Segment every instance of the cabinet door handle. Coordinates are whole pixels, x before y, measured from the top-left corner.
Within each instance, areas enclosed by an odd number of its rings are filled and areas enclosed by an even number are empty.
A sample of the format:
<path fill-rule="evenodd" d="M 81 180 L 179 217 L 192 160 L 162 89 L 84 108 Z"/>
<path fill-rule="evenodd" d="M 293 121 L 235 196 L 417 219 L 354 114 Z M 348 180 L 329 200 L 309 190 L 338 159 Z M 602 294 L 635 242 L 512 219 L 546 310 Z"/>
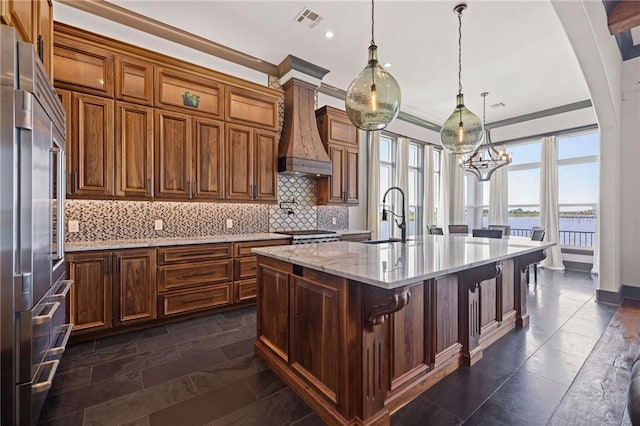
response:
<path fill-rule="evenodd" d="M 347 201 L 347 193 L 345 190 L 343 193 L 343 202 L 346 203 Z"/>
<path fill-rule="evenodd" d="M 41 61 L 44 62 L 44 41 L 42 35 L 38 35 L 37 38 L 38 55 Z"/>
<path fill-rule="evenodd" d="M 74 193 L 74 194 L 78 192 L 78 174 L 75 172 L 73 172 L 72 175 L 72 193 Z"/>
<path fill-rule="evenodd" d="M 196 181 L 193 181 L 192 183 L 193 187 L 193 191 L 194 197 L 197 197 L 198 195 L 198 186 Z"/>
<path fill-rule="evenodd" d="M 148 182 L 147 195 L 152 196 L 153 192 L 152 183 L 152 179 L 150 178 L 148 178 Z"/>
<path fill-rule="evenodd" d="M 192 186 L 190 181 L 187 182 L 187 187 L 188 197 L 191 198 L 192 194 Z"/>
<path fill-rule="evenodd" d="M 114 254 L 115 268 L 115 274 L 118 275 L 120 274 L 120 269 L 119 256 L 115 255 Z"/>
<path fill-rule="evenodd" d="M 258 197 L 258 190 L 257 185 L 254 185 L 253 188 L 253 198 L 255 201 Z"/>
<path fill-rule="evenodd" d="M 105 268 L 105 271 L 106 275 L 110 275 L 111 271 L 111 268 L 112 256 L 110 253 L 107 257 Z"/>

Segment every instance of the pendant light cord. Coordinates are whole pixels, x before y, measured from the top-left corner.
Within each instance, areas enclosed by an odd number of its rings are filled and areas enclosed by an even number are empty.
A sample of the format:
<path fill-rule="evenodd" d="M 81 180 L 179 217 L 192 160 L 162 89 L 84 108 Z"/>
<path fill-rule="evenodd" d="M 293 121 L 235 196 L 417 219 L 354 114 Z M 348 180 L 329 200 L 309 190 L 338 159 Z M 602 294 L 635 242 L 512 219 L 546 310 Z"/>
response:
<path fill-rule="evenodd" d="M 372 0 L 371 3 L 371 45 L 375 45 L 374 36 L 374 0 Z"/>
<path fill-rule="evenodd" d="M 459 10 L 458 13 L 459 26 L 458 53 L 458 60 L 459 64 L 458 69 L 458 94 L 462 94 L 461 73 L 461 50 L 462 28 L 462 10 Z"/>
<path fill-rule="evenodd" d="M 480 95 L 483 97 L 483 122 L 482 120 L 483 129 L 485 128 L 486 122 L 486 97 L 488 94 L 488 92 L 484 92 Z"/>

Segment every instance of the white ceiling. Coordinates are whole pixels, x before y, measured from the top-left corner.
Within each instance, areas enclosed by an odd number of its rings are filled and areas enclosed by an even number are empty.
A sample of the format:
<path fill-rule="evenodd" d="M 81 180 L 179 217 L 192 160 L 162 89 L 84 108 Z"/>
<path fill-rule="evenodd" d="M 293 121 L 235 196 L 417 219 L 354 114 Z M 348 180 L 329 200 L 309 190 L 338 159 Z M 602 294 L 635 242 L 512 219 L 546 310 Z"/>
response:
<path fill-rule="evenodd" d="M 467 106 L 481 116 L 481 92 L 488 91 L 487 104 L 504 103 L 507 107 L 487 110 L 487 122 L 496 121 L 584 100 L 590 97 L 578 63 L 562 27 L 549 1 L 493 1 L 473 0 L 463 16 L 463 89 Z M 370 36 L 370 1 L 211 1 L 119 0 L 112 3 L 276 64 L 290 54 L 331 70 L 322 81 L 344 90 L 365 65 Z M 453 110 L 457 85 L 457 18 L 453 11 L 456 1 L 379 1 L 375 5 L 376 35 L 380 61 L 393 64 L 389 69 L 402 88 L 402 110 L 441 125 Z M 321 15 L 324 19 L 314 28 L 295 22 L 294 18 L 305 6 Z M 323 36 L 328 29 L 336 34 L 331 40 Z"/>

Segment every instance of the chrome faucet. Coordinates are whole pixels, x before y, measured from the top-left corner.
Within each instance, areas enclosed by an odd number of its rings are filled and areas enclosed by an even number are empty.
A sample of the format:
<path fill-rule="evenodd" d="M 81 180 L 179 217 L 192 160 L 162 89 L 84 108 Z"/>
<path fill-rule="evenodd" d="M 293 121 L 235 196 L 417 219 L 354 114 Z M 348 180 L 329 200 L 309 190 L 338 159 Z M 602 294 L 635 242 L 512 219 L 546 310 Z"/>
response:
<path fill-rule="evenodd" d="M 407 235 L 406 226 L 405 198 L 404 191 L 400 188 L 396 186 L 392 186 L 386 190 L 383 196 L 382 202 L 383 206 L 382 213 L 382 220 L 387 220 L 387 213 L 390 213 L 394 216 L 401 218 L 401 221 L 398 221 L 398 219 L 394 219 L 396 225 L 400 228 L 401 232 L 401 240 L 404 244 L 406 241 L 406 233 Z M 399 191 L 402 197 L 402 206 L 401 215 L 399 215 L 390 210 L 384 208 L 386 197 L 389 192 L 394 189 Z"/>

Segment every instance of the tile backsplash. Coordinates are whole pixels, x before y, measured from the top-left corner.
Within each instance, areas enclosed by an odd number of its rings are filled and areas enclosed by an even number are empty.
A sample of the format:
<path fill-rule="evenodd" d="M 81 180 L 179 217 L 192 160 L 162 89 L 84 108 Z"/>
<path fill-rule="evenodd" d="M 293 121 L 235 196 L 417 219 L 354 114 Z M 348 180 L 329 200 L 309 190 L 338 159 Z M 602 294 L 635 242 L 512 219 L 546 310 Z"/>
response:
<path fill-rule="evenodd" d="M 66 238 L 67 242 L 74 242 L 119 239 L 130 239 L 172 237 L 192 237 L 212 235 L 269 232 L 289 230 L 318 229 L 348 229 L 348 207 L 316 206 L 317 194 L 317 182 L 314 178 L 279 174 L 279 202 L 275 204 L 257 204 L 182 202 L 90 200 L 66 200 L 66 219 L 79 221 L 79 232 L 71 233 L 67 231 Z M 159 231 L 154 230 L 154 220 L 163 220 L 163 229 Z M 228 229 L 226 225 L 228 219 L 233 220 L 233 227 Z M 336 224 L 332 224 L 335 217 Z"/>

